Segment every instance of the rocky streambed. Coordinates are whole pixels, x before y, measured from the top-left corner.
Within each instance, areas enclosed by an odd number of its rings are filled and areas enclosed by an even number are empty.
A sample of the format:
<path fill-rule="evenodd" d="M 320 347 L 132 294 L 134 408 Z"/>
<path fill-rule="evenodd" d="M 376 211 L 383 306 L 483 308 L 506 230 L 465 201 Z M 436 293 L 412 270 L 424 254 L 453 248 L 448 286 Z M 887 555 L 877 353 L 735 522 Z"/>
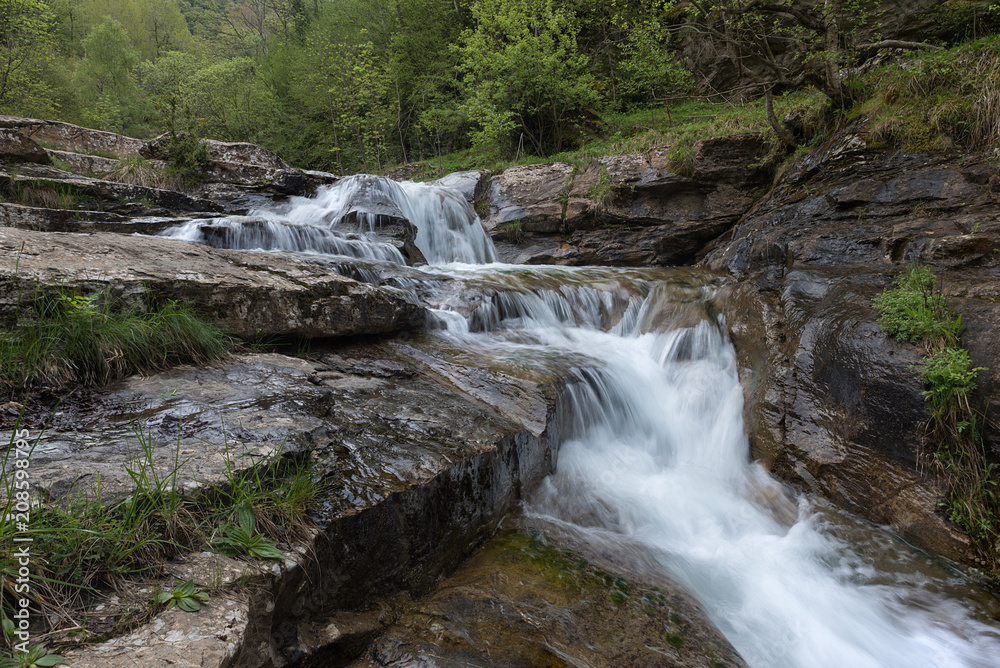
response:
<path fill-rule="evenodd" d="M 54 500 L 87 490 L 99 478 L 107 494 L 125 493 L 137 426 L 156 444 L 152 465 L 167 470 L 181 458 L 178 485 L 193 490 L 219 479 L 234 461 L 249 468 L 272 457 L 308 458 L 330 484 L 308 533 L 287 546 L 285 562 L 250 562 L 197 552 L 165 566 L 163 581 L 192 579 L 215 593 L 198 615 L 168 609 L 131 633 L 66 653 L 78 665 L 324 666 L 329 665 L 824 665 L 988 665 L 998 650 L 997 601 L 941 564 L 821 499 L 873 520 L 936 555 L 969 561 L 969 543 L 936 509 L 942 490 L 918 465 L 920 425 L 926 414 L 915 372 L 916 350 L 883 335 L 868 304 L 900 265 L 915 258 L 948 271 L 945 289 L 961 302 L 976 363 L 990 366 L 998 220 L 995 164 L 869 153 L 849 131 L 793 168 L 763 199 L 758 189 L 769 177 L 767 144 L 756 135 L 699 144 L 691 177 L 670 173 L 662 154 L 604 158 L 579 174 L 560 164 L 451 175 L 435 186 L 398 185 L 372 177 L 351 179 L 297 172 L 255 147 L 213 147 L 214 167 L 198 194 L 133 193 L 98 178 L 27 165 L 3 172 L 7 189 L 78 193 L 75 208 L 3 204 L 1 303 L 8 314 L 24 292 L 54 288 L 109 289 L 127 300 L 149 293 L 194 304 L 226 330 L 245 339 L 274 335 L 298 343 L 295 355 L 247 351 L 216 365 L 131 378 L 62 407 L 33 454 L 33 473 Z M 98 169 L 86 150 L 156 153 L 154 145 L 24 118 L 0 122 L 24 155 Z M 154 582 L 137 582 L 90 612 L 94 627 L 143 605 Z M 659 265 L 699 261 L 711 270 L 469 266 L 496 258 L 535 264 Z M 815 496 L 800 496 L 767 476 L 766 468 Z M 24 139 L 33 135 L 49 145 L 28 151 Z M 610 184 L 609 194 L 595 199 L 596 182 Z M 992 403 L 994 375 L 982 384 Z M 489 215 L 481 226 L 472 206 Z"/>

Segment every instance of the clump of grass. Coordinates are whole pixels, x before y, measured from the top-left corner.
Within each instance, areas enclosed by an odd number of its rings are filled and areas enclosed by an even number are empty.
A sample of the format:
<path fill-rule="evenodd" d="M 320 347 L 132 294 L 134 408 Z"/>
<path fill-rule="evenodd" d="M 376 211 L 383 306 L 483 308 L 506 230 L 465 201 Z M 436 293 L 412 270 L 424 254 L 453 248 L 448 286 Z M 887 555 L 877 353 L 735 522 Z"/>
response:
<path fill-rule="evenodd" d="M 525 240 L 522 221 L 518 219 L 513 221 L 508 221 L 497 226 L 497 230 L 505 241 L 511 243 L 521 243 Z"/>
<path fill-rule="evenodd" d="M 911 150 L 934 151 L 950 150 L 956 146 L 972 149 L 995 147 L 1000 141 L 1000 36 L 993 36 L 948 49 L 915 52 L 903 60 L 866 72 L 863 76 L 864 86 L 872 93 L 851 114 L 856 117 L 870 118 L 869 144 L 898 146 Z"/>
<path fill-rule="evenodd" d="M 34 299 L 29 313 L 22 314 L 14 328 L 0 334 L 0 385 L 10 388 L 24 387 L 44 383 L 60 385 L 72 382 L 86 384 L 107 383 L 133 373 L 163 369 L 178 364 L 210 361 L 223 357 L 231 345 L 228 338 L 214 325 L 200 318 L 186 305 L 170 300 L 143 309 L 127 305 L 107 292 L 86 296 L 60 291 L 53 294 L 42 294 Z"/>
<path fill-rule="evenodd" d="M 12 178 L 5 182 L 1 194 L 4 201 L 35 207 L 70 209 L 74 207 L 75 203 L 74 193 L 71 187 L 63 185 L 53 187 L 49 182 Z"/>
<path fill-rule="evenodd" d="M 179 180 L 170 176 L 163 170 L 157 167 L 151 162 L 140 156 L 119 159 L 111 171 L 105 174 L 103 179 L 145 187 L 162 188 L 176 188 L 179 184 Z"/>
<path fill-rule="evenodd" d="M 178 434 L 173 461 L 165 473 L 154 467 L 155 437 L 135 427 L 137 443 L 125 467 L 133 484 L 126 495 L 105 499 L 99 484 L 90 494 L 54 502 L 38 499 L 30 504 L 30 523 L 27 528 L 14 523 L 19 504 L 13 475 L 4 477 L 0 493 L 0 544 L 10 546 L 17 535 L 31 538 L 31 591 L 15 592 L 19 566 L 12 549 L 0 553 L 0 607 L 6 615 L 13 601 L 28 597 L 37 612 L 32 618 L 57 629 L 58 619 L 80 619 L 94 594 L 114 588 L 123 578 L 157 577 L 165 561 L 219 537 L 248 545 L 247 549 L 234 549 L 228 553 L 258 559 L 283 557 L 275 542 L 295 536 L 290 526 L 302 528 L 309 524 L 307 509 L 324 488 L 307 457 L 287 457 L 277 453 L 242 470 L 231 458 L 228 439 L 226 443 L 226 467 L 218 483 L 194 494 L 185 493 L 178 483 L 178 474 L 187 461 L 181 458 L 181 429 Z M 9 446 L 0 459 L 0 470 L 11 471 L 15 450 L 16 425 Z M 234 532 L 230 522 L 234 517 L 245 534 Z M 178 592 L 191 599 L 187 587 Z"/>
<path fill-rule="evenodd" d="M 598 209 L 604 209 L 608 207 L 613 199 L 614 189 L 606 168 L 601 164 L 597 178 L 588 191 L 588 195 Z"/>
<path fill-rule="evenodd" d="M 993 465 L 987 462 L 983 433 L 985 422 L 982 412 L 974 406 L 972 400 L 977 373 L 986 369 L 973 366 L 967 350 L 961 346 L 961 318 L 951 316 L 933 273 L 928 268 L 912 267 L 896 280 L 894 287 L 882 293 L 874 301 L 883 329 L 898 339 L 922 345 L 926 354 L 920 378 L 925 388 L 923 395 L 929 404 L 931 417 L 925 428 L 932 465 L 948 488 L 942 506 L 952 521 L 973 539 L 979 554 L 976 561 L 994 573 L 1000 565 L 997 543 L 1000 538 L 1000 488 Z"/>

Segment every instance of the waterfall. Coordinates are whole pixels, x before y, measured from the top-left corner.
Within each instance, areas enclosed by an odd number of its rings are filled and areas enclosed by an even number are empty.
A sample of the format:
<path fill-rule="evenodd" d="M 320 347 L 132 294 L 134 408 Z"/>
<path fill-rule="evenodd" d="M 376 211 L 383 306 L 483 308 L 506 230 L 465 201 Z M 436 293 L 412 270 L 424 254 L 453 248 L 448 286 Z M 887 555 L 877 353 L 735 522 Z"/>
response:
<path fill-rule="evenodd" d="M 794 495 L 751 460 L 742 421 L 743 399 L 733 347 L 707 305 L 713 286 L 672 286 L 669 280 L 623 290 L 632 293 L 625 306 L 608 313 L 609 300 L 589 292 L 554 292 L 525 277 L 520 290 L 510 290 L 509 275 L 498 280 L 508 288 L 463 319 L 445 319 L 445 335 L 468 348 L 509 359 L 541 347 L 590 364 L 577 366 L 568 391 L 571 426 L 558 454 L 557 468 L 527 506 L 529 516 L 616 553 L 630 550 L 648 556 L 688 587 L 750 666 L 806 668 L 952 666 L 996 666 L 1000 651 L 999 608 L 963 599 L 968 593 L 953 575 L 877 528 L 808 497 Z M 484 268 L 474 273 L 478 281 L 499 269 Z"/>
<path fill-rule="evenodd" d="M 367 260 L 386 261 L 402 264 L 406 262 L 400 251 L 394 245 L 355 234 L 347 234 L 324 227 L 308 224 L 295 224 L 284 220 L 270 218 L 259 214 L 252 217 L 235 216 L 205 221 L 191 221 L 163 233 L 168 238 L 205 243 L 214 247 L 241 250 L 278 250 L 335 255 Z"/>
<path fill-rule="evenodd" d="M 804 495 L 794 495 L 751 460 L 742 418 L 743 402 L 735 355 L 713 303 L 719 279 L 689 270 L 529 267 L 494 264 L 495 252 L 472 208 L 455 192 L 439 187 L 365 176 L 348 178 L 310 199 L 294 198 L 285 206 L 246 217 L 192 222 L 168 235 L 225 247 L 310 252 L 403 263 L 399 249 L 381 238 L 389 226 L 408 234 L 433 268 L 422 270 L 385 269 L 338 262 L 332 268 L 370 283 L 384 282 L 408 291 L 438 316 L 436 334 L 474 354 L 527 364 L 557 361 L 574 380 L 568 387 L 570 427 L 557 455 L 557 467 L 525 509 L 538 521 L 618 552 L 634 553 L 685 584 L 750 666 L 818 668 L 997 666 L 1000 655 L 1000 605 L 976 588 L 878 528 Z"/>
<path fill-rule="evenodd" d="M 322 189 L 312 198 L 294 197 L 285 205 L 273 209 L 252 211 L 249 216 L 235 216 L 190 222 L 161 233 L 165 237 L 211 244 L 216 247 L 249 250 L 280 250 L 340 255 L 358 259 L 407 263 L 403 253 L 388 238 L 404 248 L 412 242 L 429 264 L 465 263 L 480 264 L 496 261 L 495 250 L 472 206 L 457 192 L 446 187 L 410 182 L 398 183 L 383 177 L 357 174 Z"/>

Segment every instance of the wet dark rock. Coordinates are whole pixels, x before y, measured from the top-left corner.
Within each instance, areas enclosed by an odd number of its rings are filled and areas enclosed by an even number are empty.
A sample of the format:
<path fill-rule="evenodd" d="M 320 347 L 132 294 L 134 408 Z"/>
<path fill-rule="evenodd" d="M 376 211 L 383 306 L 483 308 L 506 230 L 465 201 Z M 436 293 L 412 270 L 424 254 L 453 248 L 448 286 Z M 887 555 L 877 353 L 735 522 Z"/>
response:
<path fill-rule="evenodd" d="M 303 262 L 291 257 L 242 251 L 230 251 L 166 239 L 108 234 L 58 234 L 0 228 L 0 303 L 6 312 L 22 294 L 34 294 L 36 288 L 78 287 L 93 290 L 109 288 L 120 294 L 136 297 L 145 291 L 194 304 L 226 331 L 249 340 L 260 336 L 325 337 L 383 333 L 424 328 L 424 309 L 409 300 L 401 293 L 363 284 L 337 274 L 319 261 Z"/>
<path fill-rule="evenodd" d="M 753 204 L 754 192 L 770 178 L 773 147 L 761 134 L 724 137 L 698 142 L 695 147 L 693 177 L 686 177 L 669 170 L 666 150 L 651 152 L 649 158 L 642 155 L 603 156 L 593 161 L 582 174 L 574 177 L 570 166 L 561 164 L 515 167 L 493 177 L 493 183 L 487 195 L 489 217 L 484 224 L 495 240 L 522 247 L 522 251 L 505 253 L 529 264 L 597 265 L 677 265 L 691 262 L 706 245 L 730 229 Z"/>
<path fill-rule="evenodd" d="M 369 641 L 373 625 L 360 611 L 399 591 L 422 596 L 484 541 L 531 487 L 551 470 L 558 429 L 547 420 L 555 410 L 561 386 L 558 376 L 526 377 L 517 367 L 482 369 L 476 359 L 457 361 L 451 349 L 388 343 L 341 348 L 310 361 L 271 354 L 242 355 L 209 368 L 182 367 L 146 378 L 131 378 L 102 392 L 97 412 L 75 416 L 89 423 L 91 432 L 54 428 L 44 434 L 31 462 L 54 496 L 87 492 L 99 478 L 108 499 L 127 490 L 125 466 L 137 453 L 133 425 L 137 424 L 154 448 L 152 464 L 164 473 L 181 460 L 178 484 L 188 490 L 225 479 L 227 456 L 242 467 L 279 453 L 288 458 L 310 452 L 317 471 L 333 484 L 315 516 L 319 527 L 305 545 L 298 545 L 284 564 L 267 565 L 272 574 L 252 579 L 249 594 L 225 620 L 190 616 L 201 638 L 217 637 L 230 624 L 227 665 L 282 666 L 328 643 L 311 646 L 306 622 L 322 618 L 336 621 L 338 633 Z M 142 635 L 163 654 L 188 651 L 155 635 Z M 83 651 L 82 661 L 107 656 L 117 641 Z M 505 394 L 509 402 L 497 409 L 486 400 Z M 196 568 L 191 572 L 201 580 L 211 575 Z M 379 631 L 392 620 L 379 621 Z"/>
<path fill-rule="evenodd" d="M 378 628 L 375 610 L 360 624 L 356 617 L 332 619 L 317 632 L 336 640 L 299 665 L 303 668 L 334 665 L 350 654 L 348 643 L 357 642 L 357 628 L 378 632 L 379 637 L 351 667 L 368 668 L 401 664 L 447 666 L 604 666 L 618 668 L 664 666 L 744 666 L 740 658 L 689 595 L 672 582 L 645 583 L 592 562 L 594 554 L 574 551 L 532 529 L 503 531 L 423 600 L 396 604 L 400 610 L 388 628 Z"/>
<path fill-rule="evenodd" d="M 777 153 L 774 139 L 762 133 L 751 133 L 711 138 L 695 142 L 693 149 L 693 172 L 692 176 L 694 180 L 728 184 L 740 187 L 753 187 L 763 185 L 770 181 L 773 168 L 773 158 Z"/>
<path fill-rule="evenodd" d="M 52 161 L 44 149 L 31 139 L 14 129 L 0 127 L 0 160 L 19 162 L 29 162 L 43 164 L 48 164 Z"/>
<path fill-rule="evenodd" d="M 1000 199 L 996 165 L 953 157 L 867 151 L 856 127 L 847 129 L 793 167 L 768 196 L 707 251 L 703 265 L 741 277 L 726 314 L 745 367 L 748 418 L 755 454 L 783 477 L 876 521 L 891 525 L 910 541 L 951 558 L 967 558 L 968 541 L 937 509 L 943 491 L 921 458 L 929 455 L 922 431 L 928 415 L 919 378 L 920 350 L 890 338 L 880 329 L 871 301 L 907 265 L 918 261 L 938 273 L 954 310 L 963 314 L 965 341 L 977 366 L 1000 366 L 1000 350 L 995 346 L 996 301 L 1000 296 Z M 981 396 L 995 425 L 1000 414 L 996 373 L 984 371 Z M 988 436 L 993 449 L 999 447 L 996 435 Z"/>

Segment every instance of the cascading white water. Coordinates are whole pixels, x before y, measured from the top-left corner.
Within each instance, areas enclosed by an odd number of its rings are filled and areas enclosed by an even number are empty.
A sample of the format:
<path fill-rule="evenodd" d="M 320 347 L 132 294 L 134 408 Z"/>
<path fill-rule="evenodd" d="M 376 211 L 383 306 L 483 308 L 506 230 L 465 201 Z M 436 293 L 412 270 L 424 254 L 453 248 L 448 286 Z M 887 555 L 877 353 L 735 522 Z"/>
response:
<path fill-rule="evenodd" d="M 743 397 L 731 344 L 707 315 L 673 310 L 673 323 L 697 321 L 688 327 L 663 326 L 662 309 L 671 311 L 669 291 L 653 285 L 638 310 L 628 308 L 615 328 L 599 328 L 608 318 L 600 300 L 582 300 L 545 291 L 508 291 L 485 305 L 490 317 L 468 317 L 479 328 L 452 324 L 450 336 L 470 348 L 510 357 L 523 341 L 593 360 L 593 365 L 577 369 L 578 382 L 569 388 L 573 426 L 558 455 L 557 472 L 548 478 L 528 509 L 529 514 L 617 551 L 632 549 L 651 555 L 693 592 L 719 627 L 751 666 L 782 667 L 996 666 L 1000 660 L 999 607 L 963 601 L 951 574 L 864 522 L 840 515 L 806 497 L 794 497 L 750 459 L 742 419 Z M 855 547 L 840 536 L 848 534 L 865 542 Z"/>
<path fill-rule="evenodd" d="M 406 237 L 406 220 L 415 228 L 415 244 L 429 264 L 460 263 L 480 264 L 496 261 L 495 251 L 472 206 L 458 192 L 439 186 L 410 182 L 398 183 L 383 177 L 356 175 L 341 180 L 334 185 L 323 188 L 312 198 L 294 197 L 280 209 L 251 211 L 249 217 L 233 216 L 207 221 L 193 221 L 162 233 L 166 237 L 209 244 L 218 247 L 251 250 L 281 250 L 324 253 L 368 260 L 380 260 L 405 264 L 403 256 L 396 247 L 379 238 L 384 227 L 402 227 L 396 234 Z"/>
<path fill-rule="evenodd" d="M 614 549 L 651 555 L 658 566 L 687 585 L 747 662 L 756 667 L 997 666 L 1000 662 L 1000 606 L 997 601 L 893 538 L 890 534 L 804 496 L 794 496 L 749 459 L 742 419 L 743 400 L 732 347 L 707 305 L 716 289 L 712 280 L 692 273 L 542 267 L 490 266 L 438 266 L 426 275 L 432 288 L 412 292 L 438 315 L 440 335 L 476 354 L 507 359 L 557 358 L 574 366 L 577 382 L 568 387 L 572 425 L 558 455 L 558 465 L 526 510 L 536 518 Z M 297 198 L 280 212 L 255 212 L 255 216 L 296 230 L 294 240 L 269 228 L 256 247 L 347 254 L 302 230 L 311 227 L 336 233 L 363 191 L 376 198 L 375 204 L 395 207 L 418 228 L 416 243 L 431 264 L 491 262 L 496 256 L 473 211 L 457 194 L 443 189 L 367 177 L 345 181 L 309 200 Z M 215 234 L 219 245 L 232 247 L 253 235 L 244 224 L 239 234 Z M 377 215 L 354 215 L 364 235 L 378 227 Z M 376 269 L 340 269 L 378 283 Z M 173 233 L 205 242 L 205 230 Z M 413 282 L 412 274 L 396 284 L 400 288 Z"/>
<path fill-rule="evenodd" d="M 327 228 L 308 224 L 295 224 L 287 221 L 260 216 L 254 217 L 232 216 L 208 221 L 192 221 L 166 231 L 163 236 L 174 239 L 204 243 L 220 248 L 243 250 L 279 250 L 336 255 L 359 259 L 392 262 L 405 265 L 405 259 L 397 248 L 391 244 L 356 235 L 346 235 Z"/>

